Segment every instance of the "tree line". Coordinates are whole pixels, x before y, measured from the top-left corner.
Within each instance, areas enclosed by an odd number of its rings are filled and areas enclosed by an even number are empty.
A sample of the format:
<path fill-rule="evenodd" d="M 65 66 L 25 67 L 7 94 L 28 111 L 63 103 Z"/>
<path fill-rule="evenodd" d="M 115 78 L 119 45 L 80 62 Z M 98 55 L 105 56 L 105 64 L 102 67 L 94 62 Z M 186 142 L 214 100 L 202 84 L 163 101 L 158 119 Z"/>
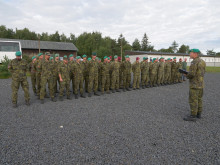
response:
<path fill-rule="evenodd" d="M 190 49 L 188 45 L 184 45 L 184 44 L 179 47 L 178 43 L 174 40 L 168 48 L 163 48 L 156 50 L 153 45 L 150 44 L 149 39 L 146 33 L 144 33 L 142 40 L 136 38 L 131 45 L 121 33 L 117 39 L 113 39 L 110 37 L 103 37 L 100 32 L 84 32 L 77 37 L 74 33 L 70 33 L 69 37 L 64 34 L 65 33 L 60 34 L 57 30 L 54 34 L 48 34 L 48 32 L 38 33 L 31 31 L 27 28 L 14 30 L 6 27 L 5 25 L 0 25 L 0 38 L 18 39 L 29 40 L 53 41 L 58 42 L 70 42 L 74 44 L 79 50 L 78 54 L 81 55 L 85 54 L 90 55 L 94 51 L 96 51 L 99 57 L 106 54 L 111 55 L 121 55 L 121 49 L 124 57 L 124 50 L 143 51 L 163 52 L 172 53 L 188 53 Z M 208 49 L 206 53 L 210 52 Z"/>

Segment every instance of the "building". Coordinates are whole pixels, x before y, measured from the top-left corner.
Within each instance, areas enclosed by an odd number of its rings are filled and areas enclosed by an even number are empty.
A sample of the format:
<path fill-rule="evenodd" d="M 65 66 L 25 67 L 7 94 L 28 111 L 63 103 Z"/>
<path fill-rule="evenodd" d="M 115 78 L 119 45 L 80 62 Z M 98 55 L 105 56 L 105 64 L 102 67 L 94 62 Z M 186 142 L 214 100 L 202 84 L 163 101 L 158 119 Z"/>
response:
<path fill-rule="evenodd" d="M 37 55 L 39 52 L 39 48 L 40 50 L 40 52 L 50 52 L 52 54 L 59 53 L 61 57 L 65 55 L 73 54 L 75 57 L 77 54 L 78 50 L 76 46 L 72 43 L 66 42 L 55 42 L 47 41 L 29 40 L 11 39 L 0 38 L 0 41 L 19 41 L 21 45 L 21 49 L 23 54 L 25 55 L 32 56 Z"/>
<path fill-rule="evenodd" d="M 192 60 L 191 58 L 190 60 L 189 54 L 181 53 L 174 53 L 156 52 L 138 51 L 127 51 L 126 49 L 125 54 L 130 56 L 131 63 L 133 63 L 136 59 L 136 57 L 140 57 L 141 61 L 143 58 L 144 57 L 148 57 L 150 61 L 150 59 L 164 57 L 165 59 L 170 58 L 174 58 L 175 56 L 178 62 L 180 58 L 184 59 L 186 58 L 189 66 Z M 203 55 L 199 56 L 205 61 L 207 66 L 215 66 L 220 67 L 220 57 L 216 56 L 212 56 Z"/>

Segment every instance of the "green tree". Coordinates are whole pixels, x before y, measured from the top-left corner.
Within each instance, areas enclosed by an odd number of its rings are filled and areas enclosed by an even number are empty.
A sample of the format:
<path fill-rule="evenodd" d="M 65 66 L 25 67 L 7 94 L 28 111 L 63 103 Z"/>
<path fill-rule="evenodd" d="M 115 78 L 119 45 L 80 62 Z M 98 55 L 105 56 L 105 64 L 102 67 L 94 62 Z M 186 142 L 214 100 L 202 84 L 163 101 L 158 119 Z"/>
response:
<path fill-rule="evenodd" d="M 31 32 L 28 28 L 25 28 L 20 30 L 16 29 L 15 36 L 16 39 L 31 40 L 37 40 L 38 38 L 37 34 L 35 32 Z"/>
<path fill-rule="evenodd" d="M 141 46 L 139 40 L 136 38 L 132 44 L 132 49 L 135 51 L 141 50 Z"/>
<path fill-rule="evenodd" d="M 215 54 L 217 55 L 215 56 L 220 56 L 220 52 L 219 52 Z"/>
<path fill-rule="evenodd" d="M 181 45 L 178 51 L 178 53 L 189 53 L 189 46 L 187 45 L 183 45 L 185 44 Z"/>
<path fill-rule="evenodd" d="M 174 40 L 171 46 L 174 53 L 176 53 L 178 49 L 177 50 L 178 47 L 178 43 Z"/>
<path fill-rule="evenodd" d="M 147 51 L 148 47 L 148 42 L 149 44 L 148 39 L 148 38 L 146 34 L 145 32 L 141 43 L 141 50 L 143 51 Z"/>
<path fill-rule="evenodd" d="M 9 29 L 5 27 L 7 26 L 1 25 L 0 28 L 0 38 L 12 38 L 10 39 L 14 38 L 15 32 L 14 33 L 13 29 Z"/>
<path fill-rule="evenodd" d="M 167 49 L 163 48 L 158 50 L 158 52 L 163 52 L 170 53 L 174 53 L 174 52 L 172 47 L 170 47 Z"/>
<path fill-rule="evenodd" d="M 49 41 L 50 40 L 49 36 L 47 32 L 45 33 L 43 32 L 40 36 L 40 40 L 43 41 Z"/>
<path fill-rule="evenodd" d="M 62 41 L 60 39 L 60 35 L 58 31 L 54 32 L 56 33 L 50 35 L 49 38 L 50 41 L 54 41 L 58 42 Z"/>
<path fill-rule="evenodd" d="M 207 55 L 211 56 L 215 56 L 216 54 L 217 53 L 213 51 L 215 50 L 207 50 L 206 53 L 207 51 Z"/>

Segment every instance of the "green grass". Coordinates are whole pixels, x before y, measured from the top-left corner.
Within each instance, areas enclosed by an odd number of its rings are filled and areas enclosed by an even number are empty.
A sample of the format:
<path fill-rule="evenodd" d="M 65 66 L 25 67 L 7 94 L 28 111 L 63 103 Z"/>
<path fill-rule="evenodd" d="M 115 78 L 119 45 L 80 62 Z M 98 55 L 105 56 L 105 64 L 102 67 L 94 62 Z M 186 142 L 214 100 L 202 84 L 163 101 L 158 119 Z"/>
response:
<path fill-rule="evenodd" d="M 0 72 L 0 79 L 6 79 L 10 78 L 11 74 L 9 72 L 3 71 L 5 72 Z"/>

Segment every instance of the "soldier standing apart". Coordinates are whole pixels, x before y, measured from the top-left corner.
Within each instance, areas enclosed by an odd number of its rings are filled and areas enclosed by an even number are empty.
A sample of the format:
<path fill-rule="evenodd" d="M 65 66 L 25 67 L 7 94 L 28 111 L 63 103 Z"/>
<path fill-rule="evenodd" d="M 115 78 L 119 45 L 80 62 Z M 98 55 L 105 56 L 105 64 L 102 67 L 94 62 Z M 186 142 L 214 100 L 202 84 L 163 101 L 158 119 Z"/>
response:
<path fill-rule="evenodd" d="M 191 112 L 192 113 L 188 116 L 184 118 L 184 120 L 189 121 L 196 121 L 196 118 L 201 118 L 202 108 L 203 108 L 202 101 L 204 85 L 204 79 L 206 63 L 199 57 L 200 50 L 198 49 L 192 49 L 188 52 L 190 52 L 190 58 L 193 59 L 190 66 L 189 71 L 187 75 L 185 75 L 189 81 L 189 101 Z"/>
<path fill-rule="evenodd" d="M 184 62 L 182 62 L 182 68 L 183 70 L 187 70 L 187 57 L 186 59 L 185 57 Z M 184 74 L 182 74 L 182 81 L 186 81 L 186 78 Z"/>
<path fill-rule="evenodd" d="M 31 74 L 31 78 L 32 88 L 35 95 L 36 96 L 37 96 L 36 83 L 36 67 L 35 69 L 36 56 L 33 56 L 32 58 L 32 62 L 30 64 L 29 69 Z"/>
<path fill-rule="evenodd" d="M 94 51 L 92 54 L 92 59 L 89 61 L 88 66 L 89 81 L 88 84 L 88 97 L 91 97 L 92 95 L 92 88 L 94 92 L 94 95 L 99 96 L 100 96 L 97 91 L 98 89 L 98 62 L 96 60 L 96 54 Z"/>
<path fill-rule="evenodd" d="M 129 91 L 131 90 L 129 88 L 131 80 L 131 75 L 132 67 L 129 56 L 127 54 L 125 57 L 125 62 L 124 60 L 122 64 L 123 80 L 123 91 L 125 92 L 126 90 Z"/>
<path fill-rule="evenodd" d="M 12 90 L 12 103 L 14 108 L 18 107 L 17 106 L 17 93 L 19 89 L 20 84 L 21 85 L 24 91 L 25 100 L 26 104 L 27 105 L 29 106 L 30 104 L 29 99 L 30 101 L 29 90 L 29 85 L 27 79 L 26 73 L 28 69 L 28 65 L 26 61 L 26 60 L 21 59 L 22 52 L 18 51 L 15 53 L 16 57 L 16 58 L 10 61 L 8 67 L 8 69 L 12 75 L 12 82 L 11 86 Z"/>
<path fill-rule="evenodd" d="M 70 66 L 68 64 L 68 60 L 67 56 L 64 56 L 63 58 L 63 62 L 61 62 L 58 68 L 59 79 L 60 81 L 60 90 L 59 97 L 60 101 L 63 101 L 64 89 L 66 89 L 67 100 L 68 99 L 70 99 L 70 75 L 69 77 L 70 70 Z"/>
<path fill-rule="evenodd" d="M 162 57 L 161 56 L 160 61 L 158 64 L 158 75 L 157 84 L 158 86 L 162 85 L 163 87 L 164 83 L 163 85 L 164 77 L 164 58 Z"/>
<path fill-rule="evenodd" d="M 137 57 L 135 62 L 132 64 L 133 78 L 133 90 L 140 89 L 139 84 L 140 86 L 140 78 L 141 70 L 140 61 L 139 63 L 140 58 L 138 57 Z"/>
<path fill-rule="evenodd" d="M 48 82 L 49 91 L 51 99 L 51 100 L 55 102 L 56 101 L 54 97 L 54 81 L 53 83 L 54 78 L 53 75 L 54 65 L 53 63 L 49 61 L 50 56 L 49 52 L 47 53 L 45 53 L 45 59 L 40 61 L 38 65 L 38 67 L 41 72 L 41 83 L 40 96 L 41 104 L 44 104 L 44 97 L 47 97 L 46 90 L 46 85 Z"/>
<path fill-rule="evenodd" d="M 83 67 L 84 67 L 81 61 L 81 57 L 79 56 L 77 56 L 76 59 L 76 63 L 74 64 L 72 69 L 74 70 L 72 71 L 74 76 L 74 89 L 75 99 L 78 99 L 78 92 L 80 89 L 80 96 L 84 98 L 86 98 L 84 94 L 83 81 Z"/>

